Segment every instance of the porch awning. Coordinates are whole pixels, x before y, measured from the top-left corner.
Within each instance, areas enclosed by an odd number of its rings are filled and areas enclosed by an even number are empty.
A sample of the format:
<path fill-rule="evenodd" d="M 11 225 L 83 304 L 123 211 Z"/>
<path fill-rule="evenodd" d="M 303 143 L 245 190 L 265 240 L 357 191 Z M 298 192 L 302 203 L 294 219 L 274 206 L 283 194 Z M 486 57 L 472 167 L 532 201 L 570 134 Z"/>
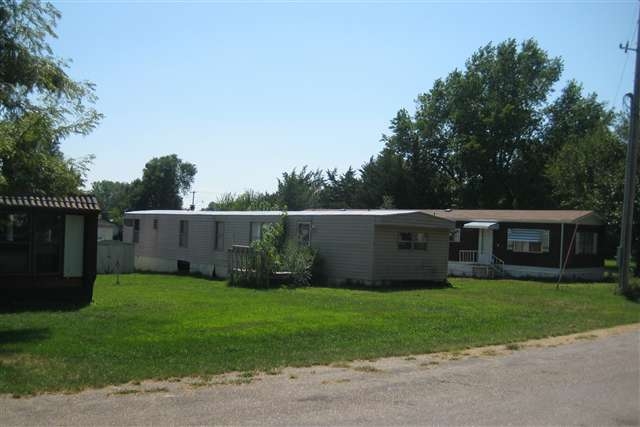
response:
<path fill-rule="evenodd" d="M 484 229 L 495 230 L 499 229 L 499 224 L 496 222 L 473 221 L 475 222 L 471 222 L 464 224 L 463 228 L 476 229 Z"/>

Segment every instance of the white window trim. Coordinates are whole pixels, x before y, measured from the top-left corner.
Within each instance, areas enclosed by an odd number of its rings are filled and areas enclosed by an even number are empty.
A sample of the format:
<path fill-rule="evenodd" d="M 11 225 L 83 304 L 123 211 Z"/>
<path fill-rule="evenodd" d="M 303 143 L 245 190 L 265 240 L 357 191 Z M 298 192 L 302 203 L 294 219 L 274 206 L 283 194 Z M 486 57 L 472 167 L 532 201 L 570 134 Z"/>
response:
<path fill-rule="evenodd" d="M 428 234 L 425 232 L 418 232 L 414 231 L 408 232 L 397 232 L 396 239 L 396 249 L 400 251 L 422 251 L 426 252 L 428 249 Z M 405 240 L 401 239 L 401 234 L 410 234 L 412 240 Z M 402 244 L 406 244 L 409 243 L 409 248 L 402 248 L 398 245 Z M 424 240 L 418 240 L 418 234 L 424 234 Z M 416 248 L 416 244 L 424 244 L 424 248 Z"/>

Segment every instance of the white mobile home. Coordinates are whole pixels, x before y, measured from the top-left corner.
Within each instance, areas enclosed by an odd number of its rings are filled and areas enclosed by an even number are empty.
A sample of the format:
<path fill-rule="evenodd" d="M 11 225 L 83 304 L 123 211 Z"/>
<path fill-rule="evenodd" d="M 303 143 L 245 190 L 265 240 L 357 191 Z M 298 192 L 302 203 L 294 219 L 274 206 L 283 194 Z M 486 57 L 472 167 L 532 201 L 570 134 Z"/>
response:
<path fill-rule="evenodd" d="M 352 281 L 367 284 L 381 284 L 399 281 L 446 281 L 448 264 L 449 234 L 454 225 L 451 221 L 418 211 L 396 210 L 309 210 L 287 212 L 288 237 L 316 249 L 322 261 L 323 272 L 330 282 Z M 262 225 L 279 221 L 283 212 L 273 211 L 179 211 L 154 210 L 126 212 L 123 240 L 135 244 L 135 269 L 162 272 L 175 272 L 179 269 L 224 277 L 228 275 L 228 251 L 234 245 L 246 245 L 260 237 Z"/>

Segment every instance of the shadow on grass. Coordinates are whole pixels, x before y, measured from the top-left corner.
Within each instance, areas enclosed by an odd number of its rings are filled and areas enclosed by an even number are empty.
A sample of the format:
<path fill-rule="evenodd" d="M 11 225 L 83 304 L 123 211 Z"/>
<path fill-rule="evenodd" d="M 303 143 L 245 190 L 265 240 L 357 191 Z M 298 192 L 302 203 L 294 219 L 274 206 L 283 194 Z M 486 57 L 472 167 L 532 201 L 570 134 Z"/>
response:
<path fill-rule="evenodd" d="M 32 298 L 28 299 L 24 298 L 18 298 L 14 299 L 9 299 L 5 300 L 0 303 L 0 314 L 5 314 L 38 311 L 76 311 L 88 305 L 87 303 L 65 300 L 54 300 L 38 298 Z"/>
<path fill-rule="evenodd" d="M 317 283 L 307 286 L 297 286 L 285 283 L 273 283 L 268 287 L 255 286 L 250 284 L 227 284 L 231 287 L 262 291 L 266 291 L 278 289 L 290 289 L 310 287 L 317 288 L 342 289 L 385 293 L 417 290 L 434 289 L 456 289 L 449 281 L 442 282 L 414 281 L 397 282 L 381 285 L 369 285 L 359 282 L 354 282 L 347 281 L 335 284 L 329 283 Z"/>
<path fill-rule="evenodd" d="M 13 350 L 8 349 L 3 346 L 24 343 L 46 340 L 52 335 L 48 328 L 27 328 L 25 329 L 0 330 L 0 356 L 10 356 L 17 353 Z"/>

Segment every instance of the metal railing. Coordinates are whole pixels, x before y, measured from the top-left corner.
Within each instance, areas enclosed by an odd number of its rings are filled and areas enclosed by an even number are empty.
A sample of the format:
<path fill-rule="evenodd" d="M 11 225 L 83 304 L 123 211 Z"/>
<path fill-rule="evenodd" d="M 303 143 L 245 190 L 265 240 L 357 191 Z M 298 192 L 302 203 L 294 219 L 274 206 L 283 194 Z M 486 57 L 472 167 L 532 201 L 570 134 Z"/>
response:
<path fill-rule="evenodd" d="M 491 262 L 493 267 L 500 273 L 504 273 L 504 261 L 498 257 L 494 255 L 492 255 Z"/>
<path fill-rule="evenodd" d="M 476 263 L 478 259 L 478 251 L 476 250 L 460 250 L 459 253 L 459 262 Z"/>

